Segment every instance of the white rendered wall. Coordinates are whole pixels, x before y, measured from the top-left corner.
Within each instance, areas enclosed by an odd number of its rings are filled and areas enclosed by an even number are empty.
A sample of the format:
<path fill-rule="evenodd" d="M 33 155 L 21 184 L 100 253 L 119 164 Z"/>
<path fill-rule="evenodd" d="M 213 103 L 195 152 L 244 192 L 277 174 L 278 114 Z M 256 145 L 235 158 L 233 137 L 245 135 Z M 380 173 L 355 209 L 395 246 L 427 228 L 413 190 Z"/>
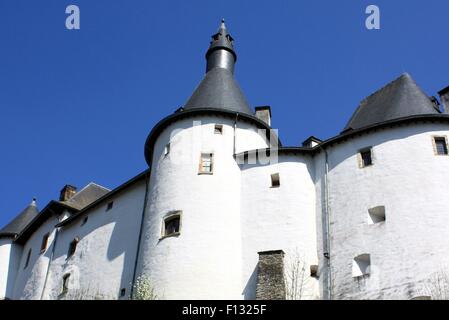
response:
<path fill-rule="evenodd" d="M 56 217 L 52 216 L 45 222 L 33 234 L 23 246 L 20 262 L 17 266 L 17 276 L 15 281 L 13 298 L 16 299 L 37 300 L 41 298 L 42 291 L 44 286 L 45 278 L 47 271 L 51 252 L 50 248 L 53 242 L 55 234 L 54 226 L 59 222 Z M 40 253 L 43 238 L 46 233 L 50 233 L 46 252 Z M 30 248 L 32 249 L 28 266 L 25 268 L 26 261 L 28 254 Z"/>
<path fill-rule="evenodd" d="M 13 295 L 14 283 L 16 278 L 18 266 L 20 260 L 21 250 L 20 246 L 12 243 L 12 238 L 0 238 L 0 300 L 7 298 L 11 299 Z"/>
<path fill-rule="evenodd" d="M 79 219 L 60 229 L 57 242 L 54 261 L 52 262 L 47 287 L 44 294 L 44 299 L 118 299 L 122 288 L 126 289 L 126 298 L 130 292 L 133 273 L 145 193 L 145 180 L 140 180 L 102 204 L 92 209 Z M 76 236 L 80 239 L 75 254 L 67 260 L 68 247 Z M 67 295 L 61 295 L 63 278 L 65 274 L 70 274 L 69 291 Z M 106 211 L 106 207 L 110 201 L 114 201 L 112 210 Z M 88 216 L 87 222 L 82 226 L 84 216 Z"/>
<path fill-rule="evenodd" d="M 418 283 L 449 264 L 449 257 L 447 253 L 449 246 L 449 203 L 446 198 L 449 185 L 449 156 L 435 156 L 432 143 L 432 135 L 449 135 L 448 125 L 438 124 L 415 124 L 415 125 L 383 130 L 346 141 L 329 149 L 329 199 L 331 226 L 331 251 L 332 287 L 335 299 L 408 299 L 420 295 L 420 287 Z M 371 275 L 353 279 L 352 272 L 353 258 L 364 253 L 371 254 Z M 360 149 L 373 146 L 374 165 L 363 169 L 359 168 L 357 154 Z M 386 221 L 375 225 L 368 223 L 368 209 L 381 205 L 386 206 Z M 320 153 L 318 163 L 323 164 L 324 153 Z M 320 183 L 317 183 L 317 191 L 321 193 Z M 320 239 L 322 231 L 318 228 Z M 318 168 L 316 173 L 324 171 Z"/>
<path fill-rule="evenodd" d="M 230 118 L 210 116 L 206 117 L 184 119 L 172 124 L 163 131 L 156 142 L 154 150 L 151 177 L 149 202 L 144 229 L 140 266 L 141 273 L 150 278 L 159 296 L 164 299 L 242 299 L 241 279 L 240 170 L 233 157 L 234 123 Z M 259 135 L 256 130 L 246 130 L 238 129 L 236 138 L 237 150 L 262 148 L 267 146 L 264 138 Z M 182 210 L 181 232 L 179 236 L 161 239 L 161 229 L 164 216 L 175 210 Z M 214 175 L 198 175 L 200 152 L 214 152 Z M 214 124 L 223 124 L 223 135 L 214 134 Z M 164 156 L 164 148 L 170 140 L 171 148 L 169 156 Z M 191 126 L 194 120 L 201 121 L 201 125 Z M 239 122 L 238 128 L 247 127 L 244 123 Z M 173 129 L 184 129 L 174 133 Z"/>
<path fill-rule="evenodd" d="M 241 206 L 242 242 L 242 281 L 242 291 L 247 299 L 255 299 L 255 293 L 257 274 L 258 251 L 283 250 L 285 254 L 285 266 L 287 274 L 293 270 L 292 264 L 299 263 L 300 269 L 304 268 L 304 280 L 297 279 L 298 289 L 303 289 L 303 294 L 297 298 L 306 299 L 315 299 L 319 297 L 317 280 L 310 276 L 310 265 L 318 264 L 316 243 L 315 198 L 315 190 L 313 180 L 313 158 L 308 156 L 280 154 L 278 163 L 263 166 L 257 165 L 242 165 Z M 280 187 L 271 187 L 271 175 L 275 173 L 280 173 Z"/>

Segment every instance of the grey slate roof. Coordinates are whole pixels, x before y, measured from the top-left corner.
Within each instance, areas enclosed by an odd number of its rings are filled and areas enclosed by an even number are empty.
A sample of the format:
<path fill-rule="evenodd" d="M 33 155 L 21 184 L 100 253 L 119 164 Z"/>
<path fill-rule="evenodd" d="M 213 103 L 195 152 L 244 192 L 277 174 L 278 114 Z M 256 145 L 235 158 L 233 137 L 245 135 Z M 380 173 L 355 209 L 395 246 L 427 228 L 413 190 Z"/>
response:
<path fill-rule="evenodd" d="M 95 183 L 91 182 L 67 201 L 63 202 L 65 204 L 76 209 L 80 210 L 107 194 L 110 190 Z"/>
<path fill-rule="evenodd" d="M 428 114 L 440 114 L 429 97 L 425 94 L 408 73 L 405 73 L 398 78 L 362 101 L 344 129 L 344 131 L 357 129 L 383 122 L 405 117 Z"/>
<path fill-rule="evenodd" d="M 19 234 L 39 213 L 35 200 L 33 200 L 31 204 L 28 206 L 20 213 L 8 224 L 0 230 L 0 237 L 5 236 L 9 236 L 13 237 Z"/>
<path fill-rule="evenodd" d="M 204 108 L 220 109 L 224 110 L 253 115 L 254 114 L 247 102 L 239 86 L 235 80 L 233 74 L 234 64 L 237 58 L 236 54 L 233 47 L 233 39 L 227 30 L 223 19 L 217 34 L 212 36 L 212 40 L 206 54 L 207 66 L 207 73 L 183 108 L 185 110 Z M 226 56 L 220 55 L 220 51 L 232 54 L 233 58 Z"/>
<path fill-rule="evenodd" d="M 223 109 L 236 112 L 249 114 L 252 115 L 253 113 L 232 74 L 229 70 L 221 68 L 214 68 L 209 71 L 201 82 L 183 108 L 186 110 L 198 108 L 204 108 Z"/>

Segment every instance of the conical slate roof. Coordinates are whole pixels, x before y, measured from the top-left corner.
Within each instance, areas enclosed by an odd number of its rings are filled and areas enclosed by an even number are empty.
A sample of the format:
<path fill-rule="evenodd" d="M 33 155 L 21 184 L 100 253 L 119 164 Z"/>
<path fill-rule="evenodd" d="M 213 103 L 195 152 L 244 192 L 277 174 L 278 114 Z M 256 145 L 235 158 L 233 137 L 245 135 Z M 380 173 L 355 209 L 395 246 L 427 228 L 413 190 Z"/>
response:
<path fill-rule="evenodd" d="M 206 75 L 185 105 L 184 109 L 206 108 L 223 109 L 241 113 L 252 114 L 252 112 L 242 92 L 234 79 L 233 75 L 229 70 L 221 68 L 212 68 Z"/>
<path fill-rule="evenodd" d="M 237 58 L 233 46 L 233 39 L 229 34 L 223 20 L 217 33 L 212 36 L 212 40 L 209 48 L 206 54 L 207 64 L 207 72 L 204 78 L 183 107 L 186 110 L 201 108 L 206 108 L 219 109 L 248 114 L 252 115 L 253 113 L 244 96 L 233 75 L 234 65 Z"/>
<path fill-rule="evenodd" d="M 38 209 L 36 205 L 36 200 L 35 202 L 34 198 L 30 205 L 25 208 L 21 213 L 8 224 L 0 230 L 0 236 L 14 236 L 18 234 L 36 217 L 39 213 Z"/>
<path fill-rule="evenodd" d="M 438 114 L 440 113 L 428 96 L 422 90 L 416 83 L 408 73 L 405 73 L 398 78 L 362 101 L 343 131 L 361 128 L 387 121 L 411 116 L 429 114 Z"/>

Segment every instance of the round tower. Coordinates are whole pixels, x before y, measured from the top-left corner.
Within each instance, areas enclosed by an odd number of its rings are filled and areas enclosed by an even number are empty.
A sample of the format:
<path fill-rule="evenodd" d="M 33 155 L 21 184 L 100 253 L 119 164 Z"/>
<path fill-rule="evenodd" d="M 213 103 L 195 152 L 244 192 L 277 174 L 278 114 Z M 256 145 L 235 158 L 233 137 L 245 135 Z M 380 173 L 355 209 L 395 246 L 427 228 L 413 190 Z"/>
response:
<path fill-rule="evenodd" d="M 266 134 L 270 129 L 269 125 L 255 117 L 233 76 L 234 66 L 237 56 L 233 47 L 233 40 L 222 21 L 218 31 L 212 38 L 206 57 L 207 64 L 205 77 L 183 107 L 159 122 L 150 133 L 145 144 L 145 158 L 151 169 L 146 207 L 144 217 L 137 274 L 148 279 L 158 296 L 165 299 L 238 299 L 242 298 L 241 249 L 240 183 L 241 173 L 234 154 L 242 151 L 267 147 L 269 143 Z M 266 129 L 262 134 L 258 129 Z"/>

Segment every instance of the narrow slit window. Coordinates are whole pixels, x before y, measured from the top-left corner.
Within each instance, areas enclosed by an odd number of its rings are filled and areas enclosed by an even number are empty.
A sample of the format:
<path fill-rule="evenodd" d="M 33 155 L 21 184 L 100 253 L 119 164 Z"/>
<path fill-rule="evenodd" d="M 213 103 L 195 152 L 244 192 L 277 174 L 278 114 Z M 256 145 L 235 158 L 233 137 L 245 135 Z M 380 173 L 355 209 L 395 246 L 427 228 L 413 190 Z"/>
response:
<path fill-rule="evenodd" d="M 368 148 L 368 149 L 361 150 L 359 155 L 360 159 L 360 167 L 365 168 L 363 167 L 367 167 L 373 165 L 372 152 L 372 148 Z"/>
<path fill-rule="evenodd" d="M 32 251 L 30 248 L 27 254 L 27 257 L 25 263 L 24 268 L 25 270 L 28 266 L 30 261 Z"/>
<path fill-rule="evenodd" d="M 434 143 L 436 155 L 448 155 L 448 152 L 447 141 L 446 137 L 434 137 Z"/>
<path fill-rule="evenodd" d="M 163 235 L 161 236 L 165 237 L 174 235 L 178 235 L 180 233 L 181 221 L 181 215 L 178 213 L 169 216 L 164 219 L 163 231 Z"/>
<path fill-rule="evenodd" d="M 386 221 L 385 206 L 378 206 L 373 208 L 368 209 L 369 219 L 369 224 L 376 224 Z"/>
<path fill-rule="evenodd" d="M 168 143 L 165 147 L 164 152 L 164 156 L 167 156 L 170 152 L 170 143 Z"/>
<path fill-rule="evenodd" d="M 40 252 L 43 253 L 46 251 L 48 244 L 48 242 L 50 234 L 48 233 L 44 235 L 42 241 L 41 245 L 41 249 Z"/>
<path fill-rule="evenodd" d="M 75 251 L 76 253 L 77 246 L 79 242 L 79 238 L 77 237 L 70 243 L 69 248 L 67 258 L 69 258 L 74 255 Z"/>
<path fill-rule="evenodd" d="M 82 222 L 81 225 L 82 226 L 86 224 L 88 220 L 88 216 L 86 216 L 86 218 L 85 216 Z"/>
<path fill-rule="evenodd" d="M 114 202 L 112 201 L 108 203 L 106 209 L 106 211 L 108 211 L 112 209 L 114 204 Z"/>
<path fill-rule="evenodd" d="M 371 262 L 370 254 L 362 254 L 354 258 L 353 263 L 353 277 L 358 277 L 365 276 L 370 274 L 370 270 Z"/>
<path fill-rule="evenodd" d="M 274 187 L 279 187 L 280 185 L 280 177 L 279 173 L 276 173 L 271 175 L 271 187 L 276 188 Z"/>
<path fill-rule="evenodd" d="M 223 125 L 217 125 L 219 124 L 215 125 L 214 132 L 215 134 L 222 135 L 223 133 Z"/>
<path fill-rule="evenodd" d="M 60 293 L 64 294 L 67 293 L 69 288 L 69 284 L 70 274 L 65 274 L 63 277 L 62 288 L 62 292 Z"/>
<path fill-rule="evenodd" d="M 202 174 L 212 174 L 213 172 L 213 153 L 202 153 L 201 156 L 199 169 L 199 173 Z"/>
<path fill-rule="evenodd" d="M 120 291 L 120 297 L 124 297 L 126 294 L 126 288 L 122 288 Z"/>

